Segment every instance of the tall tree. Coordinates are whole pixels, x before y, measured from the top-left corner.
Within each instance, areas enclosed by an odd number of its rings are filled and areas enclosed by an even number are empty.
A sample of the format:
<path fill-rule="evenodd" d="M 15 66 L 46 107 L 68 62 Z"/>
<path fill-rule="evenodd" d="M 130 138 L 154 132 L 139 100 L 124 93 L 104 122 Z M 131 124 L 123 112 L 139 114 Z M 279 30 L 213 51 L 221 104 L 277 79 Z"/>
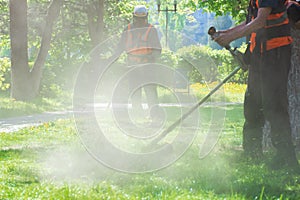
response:
<path fill-rule="evenodd" d="M 45 63 L 48 51 L 50 47 L 51 37 L 53 24 L 60 12 L 61 7 L 63 0 L 52 0 L 51 4 L 50 4 L 46 18 L 46 22 L 43 30 L 39 52 L 33 66 L 30 68 L 28 61 L 28 39 L 27 32 L 28 34 L 27 13 L 28 6 L 27 4 L 27 0 L 9 0 L 10 26 L 11 52 L 11 97 L 18 100 L 22 100 L 26 101 L 34 99 L 38 94 L 40 88 L 40 84 L 42 76 L 42 70 Z"/>

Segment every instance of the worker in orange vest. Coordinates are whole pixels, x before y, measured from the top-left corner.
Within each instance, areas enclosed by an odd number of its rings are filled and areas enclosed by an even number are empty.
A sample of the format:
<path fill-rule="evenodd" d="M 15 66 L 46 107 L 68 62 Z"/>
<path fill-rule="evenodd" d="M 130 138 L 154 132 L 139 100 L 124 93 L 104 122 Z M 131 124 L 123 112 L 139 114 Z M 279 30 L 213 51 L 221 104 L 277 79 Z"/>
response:
<path fill-rule="evenodd" d="M 146 77 L 153 76 L 157 73 L 155 70 L 145 73 L 145 66 L 149 69 L 157 60 L 160 57 L 162 48 L 160 42 L 158 35 L 157 29 L 152 25 L 148 23 L 148 12 L 147 8 L 143 5 L 135 6 L 133 13 L 133 22 L 127 25 L 121 36 L 121 37 L 116 54 L 120 54 L 125 51 L 127 55 L 127 60 L 128 68 L 130 69 L 129 74 L 129 91 L 131 94 L 131 101 L 133 109 L 138 110 L 143 110 L 142 103 L 142 88 L 146 94 L 148 107 L 150 111 L 150 116 L 153 121 L 161 121 L 161 110 L 159 106 L 158 96 L 157 91 L 157 86 L 155 83 L 144 85 L 142 84 Z"/>
<path fill-rule="evenodd" d="M 230 29 L 219 32 L 219 36 L 215 38 L 216 42 L 223 46 L 229 45 L 231 41 L 250 35 L 250 64 L 247 89 L 244 102 L 244 111 L 245 121 L 243 129 L 243 146 L 245 154 L 252 160 L 261 160 L 263 156 L 262 146 L 263 128 L 266 120 L 270 122 L 271 130 L 271 138 L 273 146 L 276 148 L 276 153 L 269 165 L 272 169 L 288 169 L 300 173 L 299 163 L 297 159 L 292 141 L 291 129 L 288 111 L 287 84 L 291 60 L 291 46 L 292 40 L 289 21 L 286 10 L 287 0 L 249 0 L 248 16 L 246 21 Z"/>

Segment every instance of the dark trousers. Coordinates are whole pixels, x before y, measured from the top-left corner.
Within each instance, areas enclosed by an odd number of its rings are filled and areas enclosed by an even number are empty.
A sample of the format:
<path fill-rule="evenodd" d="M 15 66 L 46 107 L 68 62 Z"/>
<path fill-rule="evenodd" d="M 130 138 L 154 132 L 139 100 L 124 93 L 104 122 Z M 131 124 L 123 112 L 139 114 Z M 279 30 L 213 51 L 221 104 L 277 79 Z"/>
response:
<path fill-rule="evenodd" d="M 159 114 L 159 103 L 157 89 L 157 84 L 155 84 L 155 78 L 156 74 L 154 70 L 151 70 L 151 64 L 147 65 L 138 66 L 131 70 L 129 74 L 129 96 L 131 97 L 132 107 L 135 108 L 141 108 L 142 104 L 142 90 L 144 90 L 146 97 L 148 106 L 150 110 L 150 115 L 153 117 L 157 117 L 155 116 Z M 147 68 L 148 66 L 148 70 L 146 70 Z"/>
<path fill-rule="evenodd" d="M 265 52 L 260 55 L 253 54 L 251 60 L 251 67 L 249 68 L 248 85 L 245 95 L 244 106 L 244 111 L 245 121 L 243 129 L 243 147 L 245 152 L 249 153 L 257 151 L 262 151 L 262 147 L 263 127 L 266 119 L 270 122 L 271 128 L 271 138 L 273 146 L 280 152 L 285 155 L 290 153 L 293 149 L 291 134 L 291 130 L 288 111 L 287 84 L 288 78 L 288 74 L 290 67 L 291 50 L 290 45 L 282 47 Z"/>

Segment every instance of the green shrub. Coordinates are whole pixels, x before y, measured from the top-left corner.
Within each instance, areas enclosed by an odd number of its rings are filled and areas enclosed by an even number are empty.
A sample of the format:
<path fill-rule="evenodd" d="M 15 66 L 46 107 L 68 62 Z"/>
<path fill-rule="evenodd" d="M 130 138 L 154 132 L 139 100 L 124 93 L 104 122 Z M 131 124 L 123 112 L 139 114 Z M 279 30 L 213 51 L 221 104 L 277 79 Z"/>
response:
<path fill-rule="evenodd" d="M 177 55 L 180 57 L 178 65 L 179 68 L 184 68 L 190 71 L 189 76 L 191 82 L 211 82 L 216 80 L 218 74 L 217 67 L 218 63 L 217 65 L 208 53 L 213 51 L 209 48 L 211 47 L 203 46 L 199 46 L 193 45 L 191 46 L 183 47 L 177 51 Z"/>
<path fill-rule="evenodd" d="M 193 83 L 200 82 L 200 83 L 209 82 L 213 82 L 222 79 L 228 75 L 237 65 L 230 54 L 226 49 L 218 50 L 214 50 L 208 46 L 204 46 L 192 45 L 193 46 L 184 47 L 178 50 L 177 54 L 179 58 L 178 65 L 177 67 L 189 69 L 190 73 L 189 74 L 190 81 Z M 246 81 L 247 73 L 241 71 L 234 76 L 231 80 L 231 82 L 240 83 L 245 83 Z M 246 46 L 241 46 L 241 52 L 245 47 Z"/>
<path fill-rule="evenodd" d="M 178 58 L 176 54 L 168 49 L 163 49 L 161 55 L 160 60 L 158 62 L 161 64 L 169 66 L 173 68 L 176 68 L 178 64 Z"/>
<path fill-rule="evenodd" d="M 218 68 L 219 74 L 219 78 L 223 79 L 230 74 L 233 70 L 235 68 L 238 66 L 236 62 L 235 62 L 233 58 L 228 51 L 224 49 L 225 50 L 218 50 L 218 56 L 222 56 L 220 57 L 224 60 Z M 244 70 L 240 70 L 235 76 L 231 78 L 230 82 L 244 84 L 248 81 L 247 80 L 248 73 L 243 71 Z M 238 48 L 239 51 L 244 52 L 246 48 L 246 46 L 245 44 Z M 222 55 L 225 55 L 223 58 Z"/>
<path fill-rule="evenodd" d="M 7 91 L 9 89 L 10 85 L 10 59 L 6 57 L 2 57 L 4 58 L 0 58 L 0 90 L 5 91 Z"/>

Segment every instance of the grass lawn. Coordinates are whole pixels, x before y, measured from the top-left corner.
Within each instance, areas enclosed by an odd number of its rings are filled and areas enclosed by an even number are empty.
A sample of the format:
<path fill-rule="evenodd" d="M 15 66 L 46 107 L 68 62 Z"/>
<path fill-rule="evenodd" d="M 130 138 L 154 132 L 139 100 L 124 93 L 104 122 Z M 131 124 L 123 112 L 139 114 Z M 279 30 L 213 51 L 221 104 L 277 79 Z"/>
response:
<path fill-rule="evenodd" d="M 36 99 L 32 102 L 27 102 L 17 101 L 14 99 L 10 98 L 6 96 L 1 96 L 0 94 L 0 119 L 3 118 L 28 115 L 32 114 L 41 113 L 48 111 L 50 111 L 65 110 L 71 107 L 71 101 L 69 100 L 65 100 L 68 98 L 64 98 L 64 100 L 46 98 L 42 98 Z"/>
<path fill-rule="evenodd" d="M 267 167 L 267 161 L 263 161 L 255 164 L 244 158 L 240 147 L 242 140 L 241 133 L 243 122 L 243 110 L 241 105 L 232 105 L 224 107 L 219 106 L 218 110 L 227 112 L 221 135 L 216 146 L 209 155 L 201 159 L 199 157 L 199 145 L 201 141 L 201 137 L 211 122 L 211 107 L 201 107 L 199 110 L 202 116 L 203 130 L 198 130 L 198 136 L 188 150 L 173 164 L 163 169 L 152 172 L 135 174 L 120 172 L 104 166 L 91 157 L 81 145 L 73 119 L 45 123 L 41 126 L 27 128 L 11 133 L 0 133 L 0 199 L 240 199 L 300 199 L 300 177 L 283 171 L 270 171 Z M 176 108 L 169 108 L 168 113 L 177 113 Z M 113 136 L 115 129 L 108 129 Z M 271 157 L 267 154 L 267 160 Z M 272 151 L 266 153 L 271 155 Z"/>

